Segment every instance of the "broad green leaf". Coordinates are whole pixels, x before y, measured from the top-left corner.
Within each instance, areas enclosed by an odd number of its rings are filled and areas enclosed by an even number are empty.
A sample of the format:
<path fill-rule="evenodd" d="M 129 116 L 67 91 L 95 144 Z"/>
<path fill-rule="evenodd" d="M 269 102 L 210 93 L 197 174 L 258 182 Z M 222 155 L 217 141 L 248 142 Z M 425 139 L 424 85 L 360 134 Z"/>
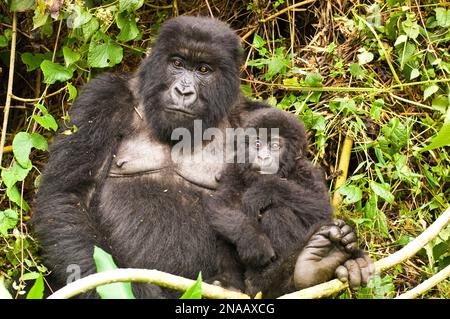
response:
<path fill-rule="evenodd" d="M 196 281 L 189 289 L 185 291 L 185 293 L 179 298 L 182 299 L 201 299 L 202 297 L 202 288 L 201 290 L 202 283 L 202 279 L 201 272 L 200 272 Z"/>
<path fill-rule="evenodd" d="M 68 28 L 75 29 L 76 29 L 83 25 L 87 23 L 92 19 L 92 15 L 83 8 L 85 7 L 78 5 L 70 5 L 68 11 L 71 12 L 71 13 L 67 19 L 67 24 Z"/>
<path fill-rule="evenodd" d="M 417 68 L 413 68 L 415 69 L 412 69 L 410 75 L 409 80 L 413 80 L 413 79 L 418 77 L 419 75 L 420 77 L 420 73 L 418 69 Z"/>
<path fill-rule="evenodd" d="M 351 204 L 360 201 L 362 198 L 362 192 L 360 188 L 353 185 L 344 185 L 338 189 L 339 193 L 344 196 L 344 204 Z"/>
<path fill-rule="evenodd" d="M 410 133 L 409 128 L 402 123 L 396 116 L 390 120 L 390 122 L 384 125 L 381 129 L 383 136 L 379 136 L 377 140 L 380 146 L 380 147 L 383 152 L 392 156 L 402 148 L 406 146 L 408 142 Z"/>
<path fill-rule="evenodd" d="M 418 37 L 420 29 L 418 24 L 414 21 L 409 18 L 409 15 L 407 18 L 402 24 L 403 29 L 407 36 L 412 39 L 416 39 Z"/>
<path fill-rule="evenodd" d="M 381 184 L 374 181 L 370 181 L 370 186 L 374 193 L 388 202 L 388 203 L 393 204 L 395 198 L 390 191 L 389 186 L 388 184 Z"/>
<path fill-rule="evenodd" d="M 90 22 L 88 22 L 82 26 L 83 38 L 86 43 L 91 37 L 98 29 L 100 25 L 100 24 L 97 18 L 93 17 L 93 18 L 88 21 Z"/>
<path fill-rule="evenodd" d="M 424 100 L 428 99 L 428 98 L 439 90 L 439 86 L 434 84 L 429 86 L 424 90 Z"/>
<path fill-rule="evenodd" d="M 429 145 L 425 147 L 420 150 L 422 152 L 426 151 L 445 146 L 450 145 L 450 122 L 446 123 L 445 123 L 441 129 L 433 139 Z"/>
<path fill-rule="evenodd" d="M 1 275 L 0 278 L 0 299 L 13 299 L 11 295 L 8 290 L 7 291 L 5 284 L 4 279 Z"/>
<path fill-rule="evenodd" d="M 42 12 L 39 10 L 35 10 L 33 18 L 33 29 L 31 30 L 34 30 L 45 25 L 49 16 L 49 14 L 47 13 L 45 13 L 45 8 L 43 12 Z"/>
<path fill-rule="evenodd" d="M 9 41 L 7 37 L 3 35 L 1 35 L 0 38 L 0 48 L 3 47 L 8 47 L 9 43 Z"/>
<path fill-rule="evenodd" d="M 136 24 L 136 18 L 135 16 L 131 14 L 127 14 L 126 12 L 122 12 L 116 15 L 116 21 L 118 28 L 121 30 L 117 38 L 120 42 L 121 41 L 125 42 L 133 40 L 139 35 L 139 30 Z"/>
<path fill-rule="evenodd" d="M 283 79 L 283 84 L 287 86 L 298 86 L 300 85 L 298 81 L 298 78 L 297 77 L 293 77 L 291 78 L 287 78 Z"/>
<path fill-rule="evenodd" d="M 3 169 L 1 173 L 1 176 L 4 183 L 6 187 L 10 188 L 11 187 L 18 181 L 23 181 L 26 177 L 31 169 L 32 169 L 32 165 L 31 161 L 28 161 L 29 165 L 27 167 L 23 167 L 16 162 L 9 168 L 7 169 Z"/>
<path fill-rule="evenodd" d="M 63 52 L 65 64 L 66 68 L 67 67 L 76 62 L 81 58 L 81 54 L 72 50 L 72 49 L 66 46 L 64 46 L 63 48 Z"/>
<path fill-rule="evenodd" d="M 14 11 L 21 12 L 33 9 L 35 6 L 35 0 L 7 0 L 7 2 L 11 11 Z"/>
<path fill-rule="evenodd" d="M 72 83 L 67 82 L 67 87 L 69 92 L 69 96 L 68 101 L 72 101 L 76 98 L 77 94 L 77 90 L 76 87 L 71 84 Z"/>
<path fill-rule="evenodd" d="M 29 207 L 25 200 L 22 199 L 19 191 L 17 187 L 16 186 L 12 186 L 14 187 L 7 188 L 6 193 L 9 200 L 13 202 L 18 206 L 20 207 L 22 204 L 22 209 L 25 211 L 27 211 Z"/>
<path fill-rule="evenodd" d="M 33 119 L 39 124 L 47 130 L 51 130 L 55 131 L 58 129 L 58 125 L 56 121 L 53 116 L 49 114 L 46 114 L 41 116 L 33 115 L 32 118 Z"/>
<path fill-rule="evenodd" d="M 322 80 L 323 80 L 320 74 L 318 73 L 308 73 L 306 76 L 305 81 L 305 85 L 307 86 L 318 87 L 322 86 Z"/>
<path fill-rule="evenodd" d="M 12 145 L 14 156 L 15 158 L 22 167 L 28 167 L 30 162 L 29 157 L 32 146 L 31 134 L 24 132 L 19 132 L 14 138 Z"/>
<path fill-rule="evenodd" d="M 373 119 L 378 120 L 380 119 L 381 115 L 381 111 L 384 107 L 384 103 L 385 104 L 383 99 L 378 99 L 373 102 L 373 103 L 370 110 L 370 115 Z"/>
<path fill-rule="evenodd" d="M 441 27 L 446 28 L 450 28 L 450 10 L 446 10 L 445 8 L 437 8 L 435 9 L 434 9 L 436 13 L 436 18 L 437 24 Z"/>
<path fill-rule="evenodd" d="M 28 293 L 26 299 L 43 299 L 44 291 L 44 283 L 42 274 L 40 274 L 38 278 L 36 280 L 34 284 Z"/>
<path fill-rule="evenodd" d="M 394 46 L 396 46 L 407 41 L 408 37 L 405 35 L 402 35 L 398 36 L 394 44 Z"/>
<path fill-rule="evenodd" d="M 40 275 L 40 273 L 38 272 L 31 272 L 24 274 L 21 278 L 21 280 L 25 280 L 23 281 L 30 280 L 36 280 Z"/>
<path fill-rule="evenodd" d="M 259 35 L 255 34 L 253 40 L 253 47 L 254 45 L 256 49 L 259 49 L 265 46 L 266 45 L 266 41 L 261 37 Z"/>
<path fill-rule="evenodd" d="M 48 145 L 47 141 L 43 136 L 38 133 L 33 133 L 31 134 L 32 146 L 35 148 L 43 151 L 47 151 L 48 149 Z"/>
<path fill-rule="evenodd" d="M 48 60 L 44 60 L 41 64 L 40 66 L 43 72 L 44 76 L 44 83 L 51 84 L 56 83 L 54 82 L 59 81 L 63 82 L 68 80 L 71 78 L 73 74 L 73 70 L 58 64 L 52 62 Z"/>
<path fill-rule="evenodd" d="M 8 210 L 0 211 L 0 233 L 5 239 L 8 235 L 8 230 L 13 229 L 17 224 L 19 217 L 18 212 L 12 209 L 6 209 Z"/>
<path fill-rule="evenodd" d="M 145 0 L 119 0 L 119 10 L 120 12 L 127 11 L 132 12 L 130 11 L 135 11 L 141 7 L 143 5 L 144 1 Z"/>
<path fill-rule="evenodd" d="M 39 68 L 43 60 L 47 59 L 51 59 L 52 55 L 51 52 L 48 52 L 43 54 L 37 53 L 39 54 L 34 55 L 28 52 L 24 52 L 26 53 L 21 54 L 21 59 L 23 63 L 27 66 L 27 72 L 29 72 Z"/>
<path fill-rule="evenodd" d="M 368 63 L 372 61 L 374 57 L 374 55 L 370 52 L 369 52 L 363 47 L 358 50 L 358 52 L 360 52 L 357 56 L 359 65 L 363 65 Z"/>
<path fill-rule="evenodd" d="M 364 78 L 366 72 L 365 71 L 358 63 L 352 63 L 351 65 L 350 63 L 349 70 L 350 74 L 357 79 L 360 80 Z"/>
<path fill-rule="evenodd" d="M 110 37 L 103 33 L 98 30 L 93 37 L 89 46 L 88 55 L 88 63 L 91 67 L 100 68 L 110 67 L 121 62 L 123 55 L 123 51 L 122 47 L 114 43 Z"/>
<path fill-rule="evenodd" d="M 97 287 L 96 290 L 102 299 L 135 299 L 132 290 L 130 282 L 121 282 L 117 283 L 109 284 Z M 95 246 L 94 249 L 94 253 L 93 257 L 96 265 L 97 272 L 102 272 L 110 270 L 117 269 L 117 267 L 113 260 L 112 256 L 100 248 Z"/>

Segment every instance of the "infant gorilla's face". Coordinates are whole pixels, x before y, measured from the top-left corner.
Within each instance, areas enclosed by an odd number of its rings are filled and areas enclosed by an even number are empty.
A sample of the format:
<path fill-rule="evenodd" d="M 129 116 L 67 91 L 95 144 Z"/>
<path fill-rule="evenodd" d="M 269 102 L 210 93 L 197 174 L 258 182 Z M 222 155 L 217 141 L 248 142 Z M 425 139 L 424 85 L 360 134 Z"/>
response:
<path fill-rule="evenodd" d="M 255 141 L 249 143 L 249 156 L 251 167 L 251 169 L 256 171 L 261 174 L 277 174 L 280 168 L 280 160 L 283 150 L 284 145 L 284 140 L 280 135 L 273 134 L 268 138 L 262 138 L 258 137 Z"/>

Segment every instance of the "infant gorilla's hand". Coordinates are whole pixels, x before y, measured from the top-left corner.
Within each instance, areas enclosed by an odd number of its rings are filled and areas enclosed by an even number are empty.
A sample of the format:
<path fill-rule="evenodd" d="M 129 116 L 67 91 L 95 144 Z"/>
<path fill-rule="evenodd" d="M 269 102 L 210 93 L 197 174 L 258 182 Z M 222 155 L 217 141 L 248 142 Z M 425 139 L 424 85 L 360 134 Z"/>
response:
<path fill-rule="evenodd" d="M 276 255 L 270 240 L 265 234 L 261 233 L 253 237 L 252 240 L 243 242 L 242 243 L 238 242 L 237 245 L 237 251 L 242 262 L 246 265 L 253 267 L 263 267 L 276 259 Z"/>
<path fill-rule="evenodd" d="M 294 282 L 297 289 L 302 289 L 308 287 L 330 280 L 335 274 L 341 281 L 349 281 L 350 286 L 354 288 L 367 283 L 368 278 L 373 273 L 372 260 L 368 257 L 362 257 L 355 260 L 350 260 L 350 258 L 359 252 L 356 240 L 356 235 L 350 226 L 341 220 L 336 220 L 329 225 L 321 227 L 318 232 L 313 235 L 305 246 L 297 259 L 294 274 Z"/>

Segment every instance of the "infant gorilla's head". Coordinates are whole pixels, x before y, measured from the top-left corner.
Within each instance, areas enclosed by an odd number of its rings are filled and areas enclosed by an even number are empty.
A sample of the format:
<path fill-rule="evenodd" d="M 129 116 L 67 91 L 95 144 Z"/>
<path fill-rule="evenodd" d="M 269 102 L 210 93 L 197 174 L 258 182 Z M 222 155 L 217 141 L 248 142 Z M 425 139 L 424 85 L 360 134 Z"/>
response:
<path fill-rule="evenodd" d="M 272 108 L 253 111 L 250 118 L 246 119 L 244 126 L 246 135 L 245 142 L 246 158 L 245 163 L 241 166 L 244 172 L 248 171 L 255 172 L 259 174 L 276 174 L 281 177 L 287 177 L 295 167 L 295 161 L 306 153 L 307 140 L 303 123 L 293 114 Z"/>

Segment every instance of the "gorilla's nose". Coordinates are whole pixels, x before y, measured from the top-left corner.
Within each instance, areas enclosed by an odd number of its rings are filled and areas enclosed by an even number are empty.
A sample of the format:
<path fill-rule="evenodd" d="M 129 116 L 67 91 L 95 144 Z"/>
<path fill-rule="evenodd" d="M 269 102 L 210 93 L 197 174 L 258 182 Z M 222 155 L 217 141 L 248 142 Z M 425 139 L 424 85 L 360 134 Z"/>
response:
<path fill-rule="evenodd" d="M 197 95 L 193 85 L 186 85 L 183 83 L 177 83 L 173 86 L 172 91 L 172 98 L 175 104 L 179 105 L 188 106 L 194 103 L 197 98 Z"/>

